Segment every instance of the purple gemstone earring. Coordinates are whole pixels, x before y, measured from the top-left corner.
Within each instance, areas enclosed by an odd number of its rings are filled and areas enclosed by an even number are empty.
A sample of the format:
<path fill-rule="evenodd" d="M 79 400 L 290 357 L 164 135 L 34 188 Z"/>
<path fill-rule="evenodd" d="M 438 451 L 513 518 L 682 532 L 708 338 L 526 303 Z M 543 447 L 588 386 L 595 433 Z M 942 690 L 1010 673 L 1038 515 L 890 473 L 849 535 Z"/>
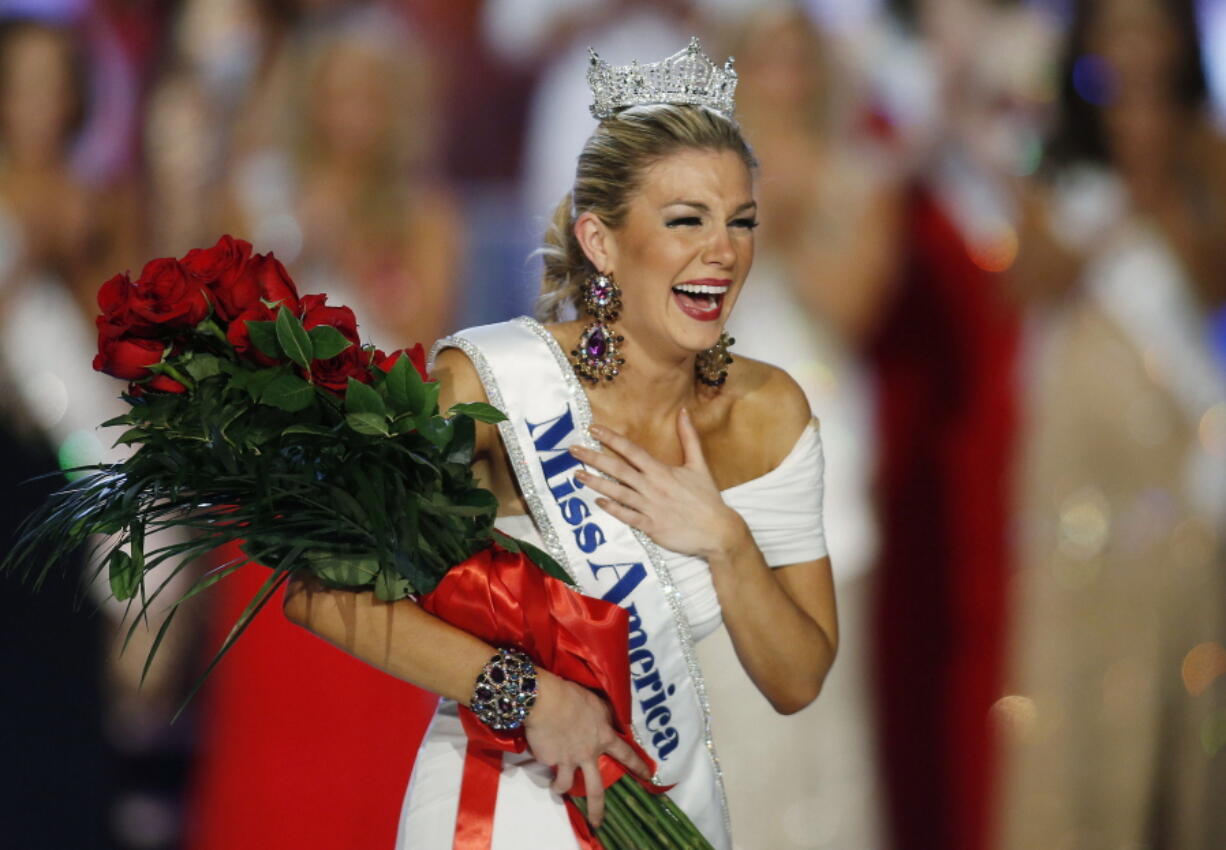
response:
<path fill-rule="evenodd" d="M 625 339 L 606 324 L 617 319 L 622 307 L 620 290 L 610 274 L 598 273 L 587 278 L 580 287 L 580 307 L 594 319 L 584 329 L 579 339 L 576 349 L 571 352 L 573 368 L 578 376 L 593 383 L 598 383 L 601 379 L 612 381 L 618 374 L 625 361 L 620 355 L 619 344 Z"/>

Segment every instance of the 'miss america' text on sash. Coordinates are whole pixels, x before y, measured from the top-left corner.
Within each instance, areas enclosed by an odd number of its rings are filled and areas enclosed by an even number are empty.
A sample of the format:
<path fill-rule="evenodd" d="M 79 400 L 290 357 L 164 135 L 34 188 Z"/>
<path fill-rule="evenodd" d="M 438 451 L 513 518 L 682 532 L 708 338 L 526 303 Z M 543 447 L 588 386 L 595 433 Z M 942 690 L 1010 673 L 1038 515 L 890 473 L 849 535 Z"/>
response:
<path fill-rule="evenodd" d="M 601 599 L 622 606 L 629 614 L 629 657 L 632 683 L 645 726 L 651 734 L 651 745 L 658 759 L 663 762 L 680 744 L 680 735 L 671 723 L 673 713 L 667 701 L 677 692 L 676 684 L 663 681 L 657 668 L 655 656 L 648 646 L 649 638 L 631 596 L 648 575 L 642 561 L 623 563 L 598 563 L 598 553 L 608 539 L 581 491 L 583 485 L 572 477 L 572 471 L 581 463 L 567 449 L 576 426 L 569 406 L 563 415 L 537 423 L 526 422 L 545 480 L 581 552 L 594 557 L 586 560 L 592 575 L 603 588 L 613 577 L 616 581 L 602 593 Z"/>

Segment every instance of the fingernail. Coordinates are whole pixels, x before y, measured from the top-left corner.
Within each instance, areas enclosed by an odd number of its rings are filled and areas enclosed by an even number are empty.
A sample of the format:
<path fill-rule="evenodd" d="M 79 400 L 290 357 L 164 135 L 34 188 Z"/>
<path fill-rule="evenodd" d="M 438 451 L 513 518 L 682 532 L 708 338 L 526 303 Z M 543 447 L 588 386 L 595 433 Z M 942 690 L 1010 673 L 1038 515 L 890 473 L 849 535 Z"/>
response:
<path fill-rule="evenodd" d="M 582 447 L 577 445 L 572 445 L 568 450 L 570 454 L 574 455 L 578 455 L 582 449 Z"/>
<path fill-rule="evenodd" d="M 588 429 L 589 434 L 596 436 L 605 432 L 605 428 L 599 425 L 591 425 Z"/>

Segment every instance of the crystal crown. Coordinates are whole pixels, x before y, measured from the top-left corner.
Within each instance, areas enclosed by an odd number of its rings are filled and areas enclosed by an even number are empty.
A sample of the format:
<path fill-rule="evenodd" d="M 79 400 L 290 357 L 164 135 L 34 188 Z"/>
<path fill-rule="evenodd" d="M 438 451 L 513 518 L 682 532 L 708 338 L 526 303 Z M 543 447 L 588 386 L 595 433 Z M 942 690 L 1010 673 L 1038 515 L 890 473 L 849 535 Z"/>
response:
<path fill-rule="evenodd" d="M 587 77 L 594 99 L 590 112 L 598 119 L 608 118 L 624 107 L 651 104 L 685 104 L 705 106 L 732 120 L 737 75 L 733 67 L 733 58 L 729 57 L 721 69 L 701 49 L 698 38 L 692 37 L 688 46 L 674 55 L 655 63 L 641 64 L 636 61 L 626 66 L 611 66 L 590 49 L 590 63 Z"/>

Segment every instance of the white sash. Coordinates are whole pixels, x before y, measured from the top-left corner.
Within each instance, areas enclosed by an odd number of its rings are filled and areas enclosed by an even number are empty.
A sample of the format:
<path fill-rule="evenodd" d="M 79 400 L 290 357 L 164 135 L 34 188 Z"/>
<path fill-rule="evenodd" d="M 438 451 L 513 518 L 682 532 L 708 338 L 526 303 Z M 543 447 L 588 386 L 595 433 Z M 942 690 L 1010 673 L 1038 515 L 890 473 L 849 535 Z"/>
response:
<path fill-rule="evenodd" d="M 443 347 L 463 349 L 476 366 L 490 402 L 510 418 L 498 426 L 521 490 L 548 551 L 567 570 L 584 594 L 617 603 L 630 613 L 629 637 L 634 733 L 641 746 L 657 762 L 656 782 L 675 785 L 669 795 L 690 817 L 717 850 L 732 849 L 721 774 L 711 737 L 705 689 L 679 593 L 654 542 L 595 505 L 597 495 L 577 482 L 572 475 L 582 466 L 567 450 L 572 444 L 600 447 L 586 432 L 592 418 L 589 402 L 564 353 L 548 331 L 533 319 L 522 317 L 510 322 L 472 328 L 436 343 L 430 363 Z"/>

